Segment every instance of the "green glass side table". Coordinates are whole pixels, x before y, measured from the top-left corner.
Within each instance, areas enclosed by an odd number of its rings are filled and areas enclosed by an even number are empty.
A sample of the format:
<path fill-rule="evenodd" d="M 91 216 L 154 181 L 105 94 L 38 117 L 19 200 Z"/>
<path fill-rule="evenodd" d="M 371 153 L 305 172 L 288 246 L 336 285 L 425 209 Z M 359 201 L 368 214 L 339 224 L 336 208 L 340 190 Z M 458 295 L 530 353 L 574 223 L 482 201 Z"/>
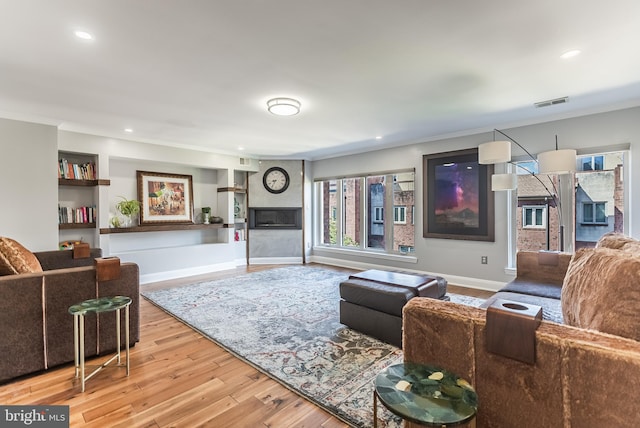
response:
<path fill-rule="evenodd" d="M 374 428 L 377 427 L 377 399 L 381 401 L 386 408 L 396 415 L 408 421 L 426 426 L 446 427 L 462 425 L 470 421 L 475 417 L 477 410 L 477 394 L 471 385 L 465 380 L 454 374 L 433 366 L 410 363 L 403 363 L 390 366 L 379 373 L 375 380 L 374 397 Z"/>
<path fill-rule="evenodd" d="M 74 351 L 75 373 L 77 379 L 80 375 L 83 393 L 85 390 L 85 382 L 116 359 L 118 365 L 121 365 L 121 346 L 120 339 L 121 335 L 120 310 L 125 308 L 126 375 L 129 376 L 130 370 L 129 331 L 129 307 L 132 301 L 131 298 L 124 296 L 116 296 L 112 297 L 104 297 L 87 300 L 69 307 L 69 313 L 74 316 Z M 89 313 L 96 313 L 111 312 L 116 311 L 116 327 L 117 347 L 116 354 L 89 374 L 85 377 L 84 327 L 84 316 Z"/>

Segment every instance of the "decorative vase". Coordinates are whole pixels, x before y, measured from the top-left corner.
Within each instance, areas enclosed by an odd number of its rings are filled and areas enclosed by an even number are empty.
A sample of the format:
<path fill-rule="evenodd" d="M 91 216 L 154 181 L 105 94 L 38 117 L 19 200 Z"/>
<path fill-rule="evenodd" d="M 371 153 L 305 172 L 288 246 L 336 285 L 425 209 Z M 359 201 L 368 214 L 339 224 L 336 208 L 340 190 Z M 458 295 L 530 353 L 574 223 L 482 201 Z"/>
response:
<path fill-rule="evenodd" d="M 203 224 L 210 224 L 210 213 L 206 212 L 204 213 L 203 214 Z"/>

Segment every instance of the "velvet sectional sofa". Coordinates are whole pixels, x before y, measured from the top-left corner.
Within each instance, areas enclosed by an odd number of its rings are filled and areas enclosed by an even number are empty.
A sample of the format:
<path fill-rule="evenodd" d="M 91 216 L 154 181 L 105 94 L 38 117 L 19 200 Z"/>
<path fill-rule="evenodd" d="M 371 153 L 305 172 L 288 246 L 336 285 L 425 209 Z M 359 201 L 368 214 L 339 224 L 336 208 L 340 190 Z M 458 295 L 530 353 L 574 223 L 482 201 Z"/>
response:
<path fill-rule="evenodd" d="M 640 393 L 640 318 L 637 314 L 640 307 L 640 243 L 632 238 L 617 236 L 605 236 L 594 249 L 579 249 L 568 264 L 561 288 L 561 307 L 565 324 L 542 320 L 534 333 L 534 362 L 524 362 L 488 349 L 487 310 L 433 299 L 415 298 L 409 301 L 403 312 L 404 361 L 435 365 L 451 371 L 467 379 L 477 390 L 479 407 L 476 422 L 477 428 L 496 427 L 577 427 L 640 427 L 640 402 L 637 398 Z"/>
<path fill-rule="evenodd" d="M 101 296 L 120 295 L 131 297 L 130 316 L 130 342 L 132 346 L 139 341 L 139 273 L 137 264 L 121 263 L 119 278 L 97 282 L 94 259 L 101 256 L 101 249 L 92 249 L 85 258 L 73 258 L 73 251 L 53 251 L 30 253 L 14 241 L 0 237 L 0 352 L 0 384 L 15 378 L 44 370 L 74 361 L 73 334 L 73 316 L 68 313 L 69 306 L 85 300 Z M 98 315 L 87 315 L 85 323 L 85 357 L 105 354 L 116 349 L 115 314 L 111 312 Z M 120 343 L 124 343 L 124 330 Z"/>

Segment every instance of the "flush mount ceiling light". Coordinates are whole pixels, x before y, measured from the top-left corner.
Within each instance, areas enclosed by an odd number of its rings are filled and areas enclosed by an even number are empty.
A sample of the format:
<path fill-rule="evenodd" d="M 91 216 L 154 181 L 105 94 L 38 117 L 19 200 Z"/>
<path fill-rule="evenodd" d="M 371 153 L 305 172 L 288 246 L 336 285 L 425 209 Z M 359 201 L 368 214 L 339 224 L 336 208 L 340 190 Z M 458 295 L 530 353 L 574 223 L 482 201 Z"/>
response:
<path fill-rule="evenodd" d="M 78 30 L 74 32 L 75 36 L 81 39 L 86 40 L 93 40 L 93 36 L 89 33 L 85 31 L 79 30 Z"/>
<path fill-rule="evenodd" d="M 275 115 L 284 116 L 289 116 L 298 114 L 300 112 L 301 104 L 300 102 L 294 99 L 290 98 L 274 98 L 267 101 L 268 111 Z"/>

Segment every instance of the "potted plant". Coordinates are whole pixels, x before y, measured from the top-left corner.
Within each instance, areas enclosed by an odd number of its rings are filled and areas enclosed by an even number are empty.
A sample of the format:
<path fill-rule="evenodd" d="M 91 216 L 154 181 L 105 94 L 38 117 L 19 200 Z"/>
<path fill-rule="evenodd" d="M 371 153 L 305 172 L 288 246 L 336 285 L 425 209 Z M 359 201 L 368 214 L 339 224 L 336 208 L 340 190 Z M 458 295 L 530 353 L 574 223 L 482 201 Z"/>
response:
<path fill-rule="evenodd" d="M 202 207 L 201 211 L 202 209 L 203 224 L 210 224 L 210 218 L 211 208 L 209 207 Z"/>
<path fill-rule="evenodd" d="M 133 225 L 133 221 L 140 211 L 140 205 L 139 201 L 135 200 L 130 200 L 120 195 L 121 200 L 116 204 L 116 208 L 124 218 L 123 227 L 129 227 Z"/>

